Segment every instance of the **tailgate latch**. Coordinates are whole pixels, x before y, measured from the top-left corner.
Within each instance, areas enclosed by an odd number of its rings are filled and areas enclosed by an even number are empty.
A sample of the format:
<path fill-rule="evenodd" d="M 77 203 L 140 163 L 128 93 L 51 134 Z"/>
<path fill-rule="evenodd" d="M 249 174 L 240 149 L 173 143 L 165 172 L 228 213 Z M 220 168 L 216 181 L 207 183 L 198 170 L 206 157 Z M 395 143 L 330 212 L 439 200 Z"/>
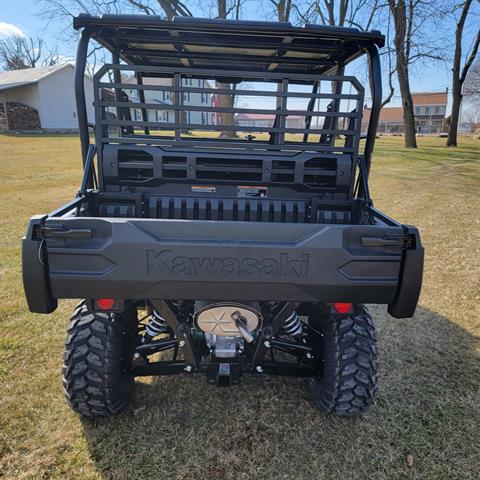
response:
<path fill-rule="evenodd" d="M 362 247 L 400 247 L 404 249 L 409 249 L 414 247 L 414 239 L 410 236 L 388 235 L 382 238 L 376 237 L 362 237 L 361 241 Z"/>
<path fill-rule="evenodd" d="M 35 228 L 35 232 L 43 239 L 48 238 L 92 238 L 92 230 L 87 228 L 79 229 L 70 229 L 63 226 L 54 226 L 40 225 Z"/>

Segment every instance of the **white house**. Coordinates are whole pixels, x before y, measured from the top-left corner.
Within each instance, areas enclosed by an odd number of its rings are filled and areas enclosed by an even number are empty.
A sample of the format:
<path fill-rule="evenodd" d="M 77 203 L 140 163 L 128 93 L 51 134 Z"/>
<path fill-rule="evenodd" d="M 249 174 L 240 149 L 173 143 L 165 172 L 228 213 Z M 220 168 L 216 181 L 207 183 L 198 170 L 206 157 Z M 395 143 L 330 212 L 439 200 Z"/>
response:
<path fill-rule="evenodd" d="M 145 90 L 145 99 L 146 103 L 158 104 L 158 109 L 149 109 L 147 112 L 149 122 L 160 122 L 173 123 L 175 119 L 174 111 L 168 108 L 174 103 L 172 92 L 168 90 L 161 91 L 149 90 Z M 183 97 L 183 105 L 199 107 L 199 111 L 191 111 L 185 112 L 184 120 L 187 124 L 212 125 L 212 113 L 201 111 L 201 107 L 212 107 L 212 95 L 208 93 L 196 92 L 184 92 Z M 207 88 L 211 85 L 208 80 L 188 78 L 182 79 L 182 85 L 188 87 Z M 167 78 L 145 77 L 142 82 L 146 85 L 172 86 L 172 80 Z M 132 102 L 139 102 L 139 94 L 137 89 L 131 89 L 126 91 Z M 142 121 L 142 112 L 140 108 L 132 108 L 132 118 L 137 121 Z M 135 77 L 130 77 L 124 83 L 136 83 Z"/>
<path fill-rule="evenodd" d="M 39 113 L 41 128 L 45 130 L 69 130 L 78 128 L 75 99 L 74 78 L 74 66 L 68 63 L 62 65 L 46 66 L 12 71 L 0 72 L 0 103 L 9 102 L 17 102 L 35 108 Z M 94 122 L 93 105 L 93 83 L 90 77 L 85 76 L 85 86 L 87 109 L 89 121 Z"/>

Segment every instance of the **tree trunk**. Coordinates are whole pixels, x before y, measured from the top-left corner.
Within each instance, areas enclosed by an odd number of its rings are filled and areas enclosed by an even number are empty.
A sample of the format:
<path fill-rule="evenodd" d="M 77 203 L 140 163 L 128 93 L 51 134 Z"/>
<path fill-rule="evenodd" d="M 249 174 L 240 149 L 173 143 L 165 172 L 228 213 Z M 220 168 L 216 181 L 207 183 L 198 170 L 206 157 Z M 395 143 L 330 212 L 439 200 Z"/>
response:
<path fill-rule="evenodd" d="M 405 147 L 417 148 L 416 137 L 416 131 L 412 97 L 409 82 L 408 64 L 409 60 L 406 50 L 411 40 L 408 36 L 412 33 L 407 31 L 407 15 L 405 1 L 399 0 L 397 4 L 393 0 L 389 0 L 390 8 L 394 22 L 395 28 L 395 33 L 394 42 L 396 53 L 396 61 L 397 73 L 402 100 L 404 123 L 404 133 Z M 413 15 L 413 11 L 409 11 L 409 15 Z"/>
<path fill-rule="evenodd" d="M 463 31 L 465 23 L 472 0 L 465 0 L 460 18 L 456 26 L 455 35 L 455 47 L 452 74 L 452 110 L 450 118 L 450 127 L 446 145 L 449 146 L 457 146 L 458 125 L 460 118 L 460 110 L 462 99 L 462 86 L 470 67 L 477 52 L 480 32 L 478 32 L 471 52 L 466 61 L 461 73 L 462 43 Z"/>
<path fill-rule="evenodd" d="M 235 100 L 234 95 L 226 95 L 218 95 L 218 102 L 217 106 L 224 108 L 233 108 Z M 235 125 L 234 112 L 230 113 L 222 113 L 216 115 L 221 118 L 221 125 L 231 126 Z M 238 138 L 236 131 L 226 130 L 222 130 L 220 133 L 220 138 Z M 217 83 L 217 89 L 228 89 L 232 88 L 232 85 L 227 83 Z"/>
<path fill-rule="evenodd" d="M 401 67 L 401 66 L 397 60 L 397 66 L 399 85 L 401 93 L 403 108 L 405 147 L 417 148 L 415 119 L 414 115 L 413 102 L 409 84 L 408 74 Z"/>
<path fill-rule="evenodd" d="M 464 17 L 463 12 L 456 26 L 455 35 L 455 47 L 452 74 L 452 109 L 450 119 L 450 126 L 446 146 L 457 146 L 458 125 L 460 112 L 461 97 L 461 91 L 462 87 L 460 79 L 460 67 L 462 51 L 462 33 L 466 15 Z M 467 0 L 467 4 L 471 4 L 471 0 Z"/>
<path fill-rule="evenodd" d="M 225 19 L 227 18 L 227 4 L 226 0 L 218 0 L 218 18 Z"/>
<path fill-rule="evenodd" d="M 235 100 L 235 95 L 218 95 L 218 107 L 227 108 L 233 108 Z M 217 119 L 219 116 L 222 125 L 231 126 L 235 125 L 234 113 L 221 113 L 217 115 Z M 227 19 L 227 4 L 226 0 L 218 0 L 218 18 Z M 238 138 L 236 131 L 226 130 L 220 132 L 220 138 Z M 217 82 L 216 85 L 218 89 L 231 89 L 233 85 L 226 83 L 221 83 Z"/>
<path fill-rule="evenodd" d="M 450 126 L 446 145 L 450 147 L 456 147 L 457 145 L 458 126 L 460 117 L 460 108 L 462 99 L 461 86 L 459 78 L 454 76 L 453 80 L 452 91 L 452 109 L 450 119 Z"/>

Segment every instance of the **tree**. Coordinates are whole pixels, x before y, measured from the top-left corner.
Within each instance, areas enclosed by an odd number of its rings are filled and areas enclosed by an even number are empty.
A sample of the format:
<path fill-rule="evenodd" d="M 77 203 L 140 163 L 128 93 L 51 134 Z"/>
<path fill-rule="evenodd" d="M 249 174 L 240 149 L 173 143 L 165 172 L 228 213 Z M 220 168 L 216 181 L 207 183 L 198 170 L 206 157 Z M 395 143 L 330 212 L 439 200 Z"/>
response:
<path fill-rule="evenodd" d="M 386 31 L 386 52 L 388 63 L 388 83 L 389 93 L 383 98 L 381 105 L 381 109 L 390 102 L 395 92 L 395 88 L 393 82 L 393 77 L 396 72 L 396 68 L 395 64 L 392 59 L 393 54 L 395 53 L 391 46 L 391 17 L 392 16 L 388 15 Z"/>
<path fill-rule="evenodd" d="M 270 1 L 274 6 L 276 10 L 277 16 L 278 21 L 289 21 L 291 11 L 292 7 L 292 0 L 270 0 Z"/>
<path fill-rule="evenodd" d="M 323 25 L 356 27 L 362 30 L 369 30 L 376 14 L 381 6 L 379 0 L 314 0 L 306 3 L 306 6 L 301 2 L 292 2 L 291 8 L 304 23 L 322 23 Z"/>
<path fill-rule="evenodd" d="M 404 121 L 405 143 L 406 147 L 416 148 L 416 130 L 413 104 L 410 86 L 410 66 L 416 62 L 427 59 L 440 61 L 445 59 L 441 52 L 445 49 L 440 46 L 441 39 L 436 37 L 433 32 L 442 30 L 435 25 L 441 15 L 441 2 L 437 0 L 386 0 L 392 17 L 394 30 L 393 46 L 395 51 L 395 64 L 402 101 Z"/>
<path fill-rule="evenodd" d="M 42 58 L 42 52 L 44 45 L 43 39 L 37 38 L 33 38 L 16 35 L 0 41 L 0 61 L 5 70 L 15 70 L 36 67 L 39 62 Z"/>
<path fill-rule="evenodd" d="M 184 16 L 192 16 L 191 12 L 187 7 L 184 2 L 177 0 L 40 0 L 43 8 L 41 15 L 48 23 L 53 19 L 63 21 L 64 28 L 57 33 L 63 40 L 71 40 L 77 37 L 72 28 L 72 18 L 80 13 L 87 13 L 98 16 L 104 14 L 139 13 L 149 15 L 159 15 L 171 20 L 175 15 Z"/>
<path fill-rule="evenodd" d="M 159 5 L 165 13 L 168 20 L 172 19 L 176 16 L 192 16 L 192 14 L 188 8 L 186 7 L 184 3 L 177 0 L 157 0 Z M 136 6 L 142 5 L 143 6 L 141 2 L 138 2 L 134 0 L 127 0 L 133 5 L 137 4 Z"/>
<path fill-rule="evenodd" d="M 217 0 L 217 18 L 226 19 L 231 12 L 235 12 L 235 18 L 239 20 L 240 10 L 240 0 L 237 0 L 228 6 L 227 0 Z M 216 102 L 218 107 L 233 109 L 235 102 L 235 96 L 223 94 L 224 95 L 216 95 L 217 99 Z M 225 112 L 217 115 L 217 118 L 221 119 L 221 124 L 227 126 L 231 126 L 235 125 L 234 112 Z M 220 138 L 238 138 L 237 131 L 231 130 L 220 131 Z M 228 83 L 216 82 L 217 89 L 226 89 L 233 90 L 236 86 Z"/>
<path fill-rule="evenodd" d="M 381 11 L 384 11 L 384 5 L 378 0 L 317 0 L 312 2 L 308 2 L 307 7 L 302 10 L 295 2 L 292 6 L 298 17 L 305 23 L 319 23 L 330 26 L 341 26 L 354 27 L 366 31 L 371 29 L 374 21 L 378 23 Z M 382 104 L 382 107 L 389 102 L 393 95 L 394 91 L 392 80 L 393 75 L 395 71 L 391 64 L 391 50 L 390 48 L 386 50 L 389 58 L 388 66 L 389 68 L 388 73 L 390 92 Z M 340 94 L 340 92 L 341 84 L 337 85 L 337 82 L 332 82 L 332 91 Z M 388 22 L 388 32 L 390 28 L 390 22 Z M 387 19 L 391 18 L 387 15 Z"/>
<path fill-rule="evenodd" d="M 285 22 L 289 21 L 292 7 L 292 0 L 269 0 L 272 5 L 274 6 L 275 10 L 275 14 L 279 22 Z M 277 96 L 276 108 L 279 109 L 281 108 L 281 97 Z M 282 86 L 281 82 L 278 82 L 277 87 L 277 92 L 282 92 Z"/>
<path fill-rule="evenodd" d="M 409 60 L 412 38 L 411 34 L 413 25 L 414 5 L 413 0 L 409 0 L 409 4 L 408 11 L 404 0 L 388 0 L 389 5 L 395 27 L 394 43 L 396 54 L 396 70 L 402 99 L 405 137 L 405 147 L 417 148 L 416 137 L 415 133 L 416 131 L 413 104 L 409 80 Z"/>
<path fill-rule="evenodd" d="M 458 122 L 459 124 L 460 111 L 462 100 L 462 89 L 469 71 L 478 52 L 480 41 L 480 29 L 477 31 L 471 51 L 467 56 L 463 66 L 461 66 L 462 60 L 462 44 L 464 28 L 471 5 L 473 0 L 465 0 L 455 7 L 460 10 L 460 16 L 456 25 L 455 34 L 455 46 L 452 73 L 452 109 L 450 119 L 450 128 L 447 140 L 447 146 L 457 146 Z"/>

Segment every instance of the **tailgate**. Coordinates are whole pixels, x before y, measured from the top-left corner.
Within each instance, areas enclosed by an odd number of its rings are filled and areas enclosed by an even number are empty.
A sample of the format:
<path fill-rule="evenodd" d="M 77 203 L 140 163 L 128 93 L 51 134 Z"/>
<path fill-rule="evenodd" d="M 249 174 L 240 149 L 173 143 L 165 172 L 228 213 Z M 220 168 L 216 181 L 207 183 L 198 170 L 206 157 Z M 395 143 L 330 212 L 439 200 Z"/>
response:
<path fill-rule="evenodd" d="M 407 232 L 404 226 L 378 226 L 261 223 L 245 222 L 63 217 L 59 218 L 33 219 L 24 242 L 24 281 L 30 308 L 36 311 L 48 309 L 49 302 L 35 300 L 35 296 L 48 294 L 54 300 L 60 298 L 88 298 L 111 297 L 121 299 L 142 299 L 271 300 L 310 302 L 346 302 L 394 304 L 398 298 L 407 251 L 421 249 L 417 232 Z M 34 285 L 43 276 L 44 286 Z M 50 312 L 57 305 L 51 303 Z"/>

